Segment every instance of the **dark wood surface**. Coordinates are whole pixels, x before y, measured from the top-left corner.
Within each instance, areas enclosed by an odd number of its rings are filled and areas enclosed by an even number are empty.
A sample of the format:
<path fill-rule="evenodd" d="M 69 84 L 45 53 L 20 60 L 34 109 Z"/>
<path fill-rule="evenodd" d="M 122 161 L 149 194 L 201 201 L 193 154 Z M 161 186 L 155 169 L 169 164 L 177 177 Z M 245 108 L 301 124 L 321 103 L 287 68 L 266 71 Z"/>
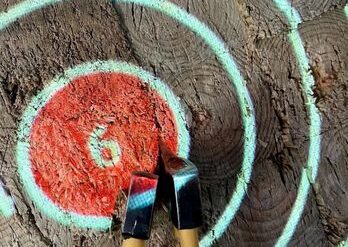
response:
<path fill-rule="evenodd" d="M 114 5 L 106 1 L 93 1 L 75 0 L 70 2 L 49 7 L 31 14 L 14 23 L 0 33 L 0 173 L 16 201 L 16 215 L 7 219 L 0 217 L 0 246 L 119 246 L 121 240 L 119 228 L 102 233 L 90 230 L 71 229 L 55 223 L 37 210 L 25 193 L 19 180 L 15 158 L 16 132 L 20 116 L 32 97 L 46 85 L 48 81 L 68 67 L 92 60 L 118 59 L 136 64 L 151 72 L 168 84 L 181 99 L 186 112 L 192 143 L 190 158 L 199 168 L 201 179 L 204 221 L 202 235 L 211 228 L 224 210 L 234 190 L 236 178 L 243 156 L 243 132 L 238 104 L 235 93 L 225 72 L 213 54 L 203 42 L 187 29 L 169 18 L 152 10 L 128 4 Z M 214 246 L 273 246 L 285 226 L 296 197 L 302 167 L 306 165 L 308 146 L 308 120 L 303 96 L 300 88 L 301 78 L 295 58 L 287 37 L 288 28 L 286 19 L 271 1 L 247 0 L 175 0 L 175 2 L 207 24 L 226 42 L 245 79 L 255 107 L 257 126 L 257 150 L 252 177 L 245 199 L 233 222 Z M 323 122 L 320 168 L 317 181 L 313 186 L 303 214 L 289 246 L 335 246 L 348 236 L 348 55 L 348 21 L 343 11 L 346 1 L 333 0 L 299 1 L 292 1 L 304 21 L 299 28 L 316 82 L 315 94 Z M 176 246 L 164 208 L 159 206 L 155 219 L 150 246 Z M 0 3 L 1 12 L 20 1 L 7 0 Z"/>

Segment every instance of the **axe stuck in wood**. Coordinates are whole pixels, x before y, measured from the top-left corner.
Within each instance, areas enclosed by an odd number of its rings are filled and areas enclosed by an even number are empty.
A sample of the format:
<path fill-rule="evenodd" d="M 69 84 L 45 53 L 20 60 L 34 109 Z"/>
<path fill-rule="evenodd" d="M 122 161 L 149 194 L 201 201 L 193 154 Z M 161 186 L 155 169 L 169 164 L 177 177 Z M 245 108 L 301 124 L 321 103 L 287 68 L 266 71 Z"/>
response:
<path fill-rule="evenodd" d="M 123 247 L 140 247 L 145 246 L 145 242 L 150 236 L 151 227 L 156 196 L 157 193 L 158 177 L 157 175 L 153 175 L 149 173 L 139 172 L 134 172 L 132 175 L 130 184 L 125 218 L 123 226 L 122 233 L 125 239 L 123 243 Z"/>
<path fill-rule="evenodd" d="M 199 178 L 198 170 L 194 164 L 188 160 L 177 157 L 162 145 L 161 150 L 162 161 L 158 170 L 159 176 L 142 172 L 133 172 L 131 180 L 125 218 L 122 231 L 124 238 L 123 247 L 141 247 L 146 245 L 145 240 L 149 239 L 150 235 L 153 213 L 158 189 L 159 185 L 165 200 L 169 205 L 171 219 L 174 226 L 174 234 L 179 241 L 181 247 L 199 247 L 198 234 L 198 230 L 202 223 L 202 213 Z M 157 182 L 161 179 L 161 183 Z"/>

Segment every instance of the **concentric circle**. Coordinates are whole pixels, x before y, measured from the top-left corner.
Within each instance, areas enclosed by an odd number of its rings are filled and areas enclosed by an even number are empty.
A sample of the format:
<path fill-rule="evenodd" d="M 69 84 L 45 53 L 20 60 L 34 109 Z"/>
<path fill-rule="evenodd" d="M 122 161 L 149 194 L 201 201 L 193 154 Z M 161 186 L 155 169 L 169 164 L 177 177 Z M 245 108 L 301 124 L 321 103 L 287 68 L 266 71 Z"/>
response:
<path fill-rule="evenodd" d="M 155 10 L 167 15 L 187 27 L 196 34 L 209 46 L 221 63 L 227 72 L 234 88 L 240 105 L 244 134 L 244 142 L 243 146 L 244 152 L 241 170 L 237 177 L 236 188 L 225 210 L 220 217 L 216 224 L 203 238 L 200 243 L 201 246 L 211 246 L 216 239 L 220 238 L 234 217 L 239 208 L 247 190 L 248 184 L 250 180 L 255 154 L 256 144 L 256 127 L 254 109 L 249 93 L 244 80 L 226 45 L 211 29 L 201 22 L 195 17 L 171 2 L 164 0 L 115 0 L 116 3 L 129 3 L 138 4 Z M 47 213 L 53 210 L 56 214 L 55 219 L 62 223 L 68 224 L 73 222 L 81 226 L 86 226 L 95 228 L 95 221 L 98 221 L 98 228 L 103 228 L 109 225 L 110 222 L 106 219 L 101 218 L 82 218 L 77 215 L 72 213 L 68 215 L 63 213 L 56 207 L 43 198 L 37 200 L 31 196 L 39 207 Z M 27 14 L 51 4 L 61 2 L 58 0 L 52 0 L 32 1 L 28 0 L 22 2 L 6 12 L 0 18 L 0 31 L 17 19 Z M 21 157 L 29 149 L 29 144 L 25 139 L 31 128 L 24 123 L 32 123 L 30 116 L 35 116 L 36 110 L 29 106 L 26 112 L 23 116 L 22 121 L 20 126 L 19 141 L 17 149 L 17 156 L 20 174 L 24 174 L 30 171 L 30 164 L 24 162 L 21 160 L 28 160 L 27 156 Z M 37 191 L 36 184 L 25 185 L 26 191 Z M 43 91 L 40 95 L 52 93 L 53 87 Z M 41 106 L 40 97 L 36 97 L 33 102 Z M 30 179 L 34 181 L 31 175 Z"/>
<path fill-rule="evenodd" d="M 282 13 L 287 17 L 290 26 L 290 30 L 288 37 L 294 51 L 298 63 L 299 69 L 302 79 L 301 86 L 306 99 L 306 104 L 309 120 L 309 146 L 307 164 L 302 170 L 301 177 L 296 199 L 287 223 L 275 245 L 277 247 L 287 246 L 291 239 L 294 233 L 303 211 L 310 191 L 310 184 L 315 182 L 319 168 L 321 139 L 320 135 L 321 127 L 321 119 L 319 111 L 315 104 L 315 99 L 313 95 L 313 89 L 315 82 L 313 75 L 309 72 L 311 71 L 309 61 L 297 26 L 302 22 L 301 18 L 297 10 L 291 6 L 291 4 L 286 0 L 274 0 L 274 2 Z"/>
<path fill-rule="evenodd" d="M 19 128 L 17 150 L 17 159 L 20 175 L 25 188 L 37 207 L 50 217 L 65 225 L 73 223 L 78 226 L 99 229 L 105 229 L 111 226 L 111 216 L 113 212 L 118 189 L 128 188 L 131 172 L 136 169 L 153 171 L 157 163 L 159 141 L 152 115 L 156 115 L 157 121 L 163 132 L 160 136 L 172 150 L 182 157 L 188 157 L 190 138 L 185 125 L 185 116 L 178 99 L 164 83 L 139 67 L 124 62 L 110 61 L 98 61 L 88 63 L 69 69 L 62 75 L 57 76 L 51 83 L 32 100 L 23 115 Z M 104 144 L 111 152 L 108 160 L 96 151 L 88 152 L 88 147 L 95 150 L 98 143 Z M 137 78 L 148 85 L 152 92 L 154 102 L 150 101 L 144 92 L 144 88 Z M 151 114 L 151 106 L 155 103 L 160 106 L 162 112 Z M 173 130 L 169 108 L 173 115 L 177 130 Z M 108 167 L 102 164 L 103 159 L 109 161 Z M 94 99 L 87 98 L 92 90 Z M 102 136 L 107 139 L 98 141 Z M 123 165 L 116 165 L 119 161 Z M 84 129 L 79 131 L 75 128 Z M 155 91 L 159 96 L 154 95 Z"/>

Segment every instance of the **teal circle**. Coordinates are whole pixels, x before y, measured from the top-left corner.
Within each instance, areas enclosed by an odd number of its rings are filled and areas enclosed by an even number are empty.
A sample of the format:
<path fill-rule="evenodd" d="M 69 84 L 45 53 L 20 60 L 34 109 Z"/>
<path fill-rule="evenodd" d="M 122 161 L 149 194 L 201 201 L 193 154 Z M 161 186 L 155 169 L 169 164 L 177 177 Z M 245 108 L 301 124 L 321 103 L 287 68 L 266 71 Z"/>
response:
<path fill-rule="evenodd" d="M 321 130 L 321 118 L 319 110 L 315 104 L 316 100 L 312 89 L 315 87 L 315 79 L 311 72 L 310 62 L 308 57 L 298 29 L 298 27 L 302 20 L 298 11 L 293 7 L 289 1 L 285 0 L 273 0 L 278 9 L 284 14 L 288 21 L 290 28 L 288 35 L 288 38 L 294 52 L 301 77 L 301 88 L 305 98 L 306 104 L 307 114 L 309 121 L 309 148 L 306 166 L 302 168 L 300 181 L 295 202 L 292 208 L 287 222 L 280 236 L 275 244 L 275 247 L 280 247 L 287 246 L 291 239 L 301 218 L 303 212 L 311 189 L 311 184 L 315 183 L 320 165 Z"/>
<path fill-rule="evenodd" d="M 178 148 L 177 155 L 181 157 L 187 158 L 189 154 L 190 142 L 190 137 L 186 125 L 184 111 L 181 109 L 179 100 L 174 94 L 168 86 L 159 79 L 137 66 L 124 62 L 115 61 L 99 61 L 86 63 L 67 70 L 61 75 L 55 77 L 49 85 L 44 89 L 31 101 L 23 114 L 19 127 L 18 134 L 17 152 L 16 154 L 19 174 L 25 189 L 30 197 L 38 208 L 48 216 L 65 225 L 74 224 L 83 228 L 90 228 L 103 230 L 111 227 L 111 218 L 102 216 L 84 215 L 70 211 L 64 210 L 55 205 L 44 193 L 36 183 L 31 169 L 30 154 L 30 134 L 32 125 L 41 110 L 54 96 L 57 92 L 61 90 L 76 78 L 87 75 L 103 72 L 107 73 L 109 72 L 122 73 L 138 77 L 151 88 L 156 91 L 169 106 L 173 113 L 178 131 Z"/>
<path fill-rule="evenodd" d="M 3 216 L 7 218 L 12 216 L 13 215 L 15 211 L 15 207 L 14 202 L 11 196 L 7 194 L 7 193 L 3 186 L 5 185 L 3 184 L 0 179 L 0 199 L 1 197 L 0 204 L 0 216 Z"/>
<path fill-rule="evenodd" d="M 172 18 L 187 27 L 197 35 L 209 46 L 225 69 L 230 79 L 235 90 L 240 107 L 244 133 L 244 142 L 243 147 L 244 151 L 242 164 L 240 173 L 237 176 L 236 188 L 226 208 L 218 220 L 216 224 L 203 238 L 200 242 L 200 246 L 211 246 L 216 239 L 220 238 L 236 214 L 246 193 L 248 185 L 250 181 L 252 168 L 255 155 L 256 143 L 256 124 L 253 104 L 244 80 L 234 60 L 230 54 L 228 48 L 225 44 L 210 28 L 200 21 L 194 16 L 188 13 L 176 5 L 166 0 L 114 0 L 115 3 L 131 3 L 136 4 L 156 10 Z M 46 0 L 36 1 L 26 0 L 16 5 L 0 16 L 0 30 L 5 28 L 17 19 L 36 10 L 40 9 L 50 4 L 61 2 L 60 0 Z"/>

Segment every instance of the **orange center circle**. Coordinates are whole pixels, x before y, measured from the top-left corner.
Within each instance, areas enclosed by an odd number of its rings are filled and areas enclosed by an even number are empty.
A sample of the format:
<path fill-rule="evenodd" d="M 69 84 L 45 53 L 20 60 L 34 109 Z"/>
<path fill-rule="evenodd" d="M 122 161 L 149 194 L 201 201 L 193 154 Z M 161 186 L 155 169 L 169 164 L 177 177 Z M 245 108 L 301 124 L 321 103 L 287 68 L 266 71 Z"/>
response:
<path fill-rule="evenodd" d="M 156 92 L 149 88 L 137 77 L 119 73 L 99 73 L 83 76 L 73 80 L 64 88 L 56 93 L 40 111 L 33 124 L 30 136 L 30 159 L 35 180 L 46 196 L 61 208 L 85 215 L 111 216 L 116 206 L 116 199 L 120 190 L 127 189 L 129 185 L 131 172 L 136 170 L 153 172 L 157 165 L 159 150 L 159 141 L 162 140 L 172 152 L 177 152 L 178 134 L 173 114 L 168 105 Z M 101 167 L 97 163 L 91 153 L 89 142 L 92 134 L 98 126 L 103 126 L 105 130 L 98 138 L 102 141 L 112 141 L 117 143 L 121 150 L 117 165 Z M 104 160 L 108 161 L 112 160 L 112 150 L 102 147 L 100 157 Z"/>

